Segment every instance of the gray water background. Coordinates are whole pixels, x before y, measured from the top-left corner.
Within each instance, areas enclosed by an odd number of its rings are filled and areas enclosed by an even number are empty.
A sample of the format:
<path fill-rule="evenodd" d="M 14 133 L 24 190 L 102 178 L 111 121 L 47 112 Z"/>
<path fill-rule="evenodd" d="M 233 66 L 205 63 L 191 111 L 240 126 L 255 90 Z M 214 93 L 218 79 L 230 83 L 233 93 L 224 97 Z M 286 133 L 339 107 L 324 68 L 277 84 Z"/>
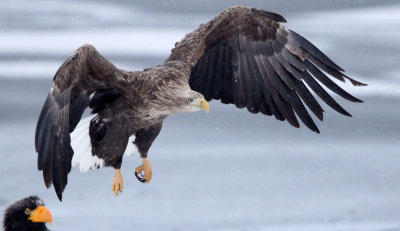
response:
<path fill-rule="evenodd" d="M 69 1 L 0 1 L 0 33 L 10 40 L 0 39 L 0 123 L 0 210 L 19 199 L 32 194 L 40 196 L 53 213 L 54 225 L 50 226 L 51 230 L 336 230 L 400 230 L 400 89 L 400 76 L 399 16 L 392 12 L 400 9 L 397 1 L 187 1 L 174 1 Z M 306 37 L 323 50 L 352 76 L 368 83 L 369 87 L 357 88 L 342 84 L 348 90 L 364 100 L 363 104 L 350 103 L 340 98 L 336 99 L 353 115 L 352 119 L 342 116 L 322 104 L 326 112 L 323 123 L 317 122 L 322 134 L 312 133 L 303 126 L 297 129 L 270 117 L 249 114 L 245 109 L 239 110 L 232 106 L 212 101 L 210 115 L 201 112 L 173 116 L 167 119 L 161 132 L 149 153 L 154 175 L 150 185 L 138 183 L 133 173 L 135 167 L 141 163 L 138 155 L 124 159 L 122 170 L 124 178 L 124 191 L 117 199 L 110 190 L 114 170 L 106 168 L 82 174 L 77 167 L 72 169 L 62 203 L 58 202 L 53 189 L 46 190 L 41 175 L 36 169 L 36 155 L 33 142 L 36 120 L 51 84 L 51 80 L 59 65 L 78 47 L 65 41 L 53 50 L 53 44 L 58 41 L 57 33 L 69 33 L 77 37 L 93 29 L 104 34 L 116 33 L 123 36 L 126 29 L 145 28 L 150 33 L 162 30 L 192 31 L 199 23 L 207 21 L 224 8 L 237 4 L 249 5 L 281 13 L 289 20 L 288 27 Z M 125 69 L 139 69 L 161 63 L 169 53 L 152 55 L 118 52 L 132 44 L 110 41 L 107 45 L 98 49 L 110 60 Z M 41 49 L 8 49 L 19 40 L 22 35 L 26 46 Z M 138 46 L 152 47 L 147 40 Z M 35 42 L 43 31 L 43 41 Z M 36 62 L 39 69 L 28 67 Z"/>

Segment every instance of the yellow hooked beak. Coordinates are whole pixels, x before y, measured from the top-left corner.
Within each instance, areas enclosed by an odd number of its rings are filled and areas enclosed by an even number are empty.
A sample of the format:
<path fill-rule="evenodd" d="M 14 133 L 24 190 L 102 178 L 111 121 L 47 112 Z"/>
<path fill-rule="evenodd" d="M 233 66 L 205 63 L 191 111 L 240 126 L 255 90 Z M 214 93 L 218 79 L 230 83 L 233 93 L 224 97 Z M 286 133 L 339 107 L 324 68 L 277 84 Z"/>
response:
<path fill-rule="evenodd" d="M 199 100 L 201 101 L 200 102 L 199 107 L 204 110 L 208 112 L 206 113 L 209 113 L 209 105 L 207 101 L 203 98 Z"/>
<path fill-rule="evenodd" d="M 30 212 L 30 216 L 27 218 L 33 222 L 49 223 L 52 224 L 52 216 L 50 212 L 47 208 L 43 206 L 40 206 Z"/>

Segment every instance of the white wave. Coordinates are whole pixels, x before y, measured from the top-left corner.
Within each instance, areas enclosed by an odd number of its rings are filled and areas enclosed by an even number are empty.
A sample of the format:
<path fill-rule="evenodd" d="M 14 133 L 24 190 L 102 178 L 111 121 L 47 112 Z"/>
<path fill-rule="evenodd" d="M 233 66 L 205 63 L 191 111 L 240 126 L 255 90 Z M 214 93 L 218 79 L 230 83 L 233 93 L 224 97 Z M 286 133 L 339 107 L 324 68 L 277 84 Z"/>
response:
<path fill-rule="evenodd" d="M 121 28 L 109 29 L 77 30 L 57 31 L 53 30 L 47 31 L 14 31 L 0 32 L 0 54 L 24 54 L 47 55 L 61 55 L 70 56 L 78 48 L 84 44 L 92 44 L 101 54 L 108 55 L 133 55 L 149 57 L 160 56 L 167 56 L 177 40 L 178 42 L 188 31 L 183 29 L 171 28 Z"/>
<path fill-rule="evenodd" d="M 11 61 L 4 61 L 0 62 L 0 78 L 25 79 L 47 79 L 50 81 L 53 77 L 58 69 L 62 64 L 64 60 L 60 61 L 52 60 L 13 60 Z M 122 62 L 112 62 L 119 68 L 133 70 L 141 70 L 146 67 L 142 65 L 130 64 Z M 67 59 L 68 55 L 64 57 Z"/>

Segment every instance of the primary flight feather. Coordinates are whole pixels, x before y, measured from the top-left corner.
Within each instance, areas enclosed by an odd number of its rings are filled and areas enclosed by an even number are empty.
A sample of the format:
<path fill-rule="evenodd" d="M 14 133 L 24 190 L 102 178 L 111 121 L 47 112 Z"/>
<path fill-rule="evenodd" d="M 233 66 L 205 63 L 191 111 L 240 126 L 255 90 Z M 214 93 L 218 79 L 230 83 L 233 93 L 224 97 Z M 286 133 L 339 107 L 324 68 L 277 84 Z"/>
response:
<path fill-rule="evenodd" d="M 341 114 L 351 116 L 325 90 L 321 84 L 335 93 L 352 102 L 362 102 L 338 86 L 330 77 L 343 81 L 347 79 L 355 86 L 366 85 L 345 75 L 342 69 L 306 39 L 281 25 L 286 20 L 277 14 L 253 8 L 234 6 L 223 11 L 213 19 L 186 36 L 172 48 L 171 54 L 163 64 L 140 71 L 125 71 L 117 68 L 98 53 L 92 45 L 85 45 L 79 48 L 59 69 L 55 75 L 53 84 L 39 117 L 36 130 L 35 144 L 38 155 L 38 169 L 43 171 L 44 180 L 47 187 L 53 184 L 60 201 L 72 166 L 79 163 L 81 171 L 106 166 L 114 166 L 116 173 L 113 181 L 112 188 L 116 195 L 124 188 L 120 169 L 123 155 L 133 153 L 137 147 L 144 164 L 135 169 L 135 173 L 139 181 L 148 183 L 152 177 L 152 168 L 147 156 L 149 148 L 161 130 L 163 120 L 168 116 L 178 113 L 209 109 L 208 101 L 214 99 L 241 108 L 246 107 L 249 112 L 272 115 L 279 120 L 286 120 L 295 127 L 299 127 L 298 117 L 312 131 L 320 133 L 308 111 L 307 107 L 318 119 L 323 120 L 323 110 L 309 89 L 313 91 L 328 105 Z M 92 115 L 85 119 L 80 119 L 86 108 L 90 108 Z"/>

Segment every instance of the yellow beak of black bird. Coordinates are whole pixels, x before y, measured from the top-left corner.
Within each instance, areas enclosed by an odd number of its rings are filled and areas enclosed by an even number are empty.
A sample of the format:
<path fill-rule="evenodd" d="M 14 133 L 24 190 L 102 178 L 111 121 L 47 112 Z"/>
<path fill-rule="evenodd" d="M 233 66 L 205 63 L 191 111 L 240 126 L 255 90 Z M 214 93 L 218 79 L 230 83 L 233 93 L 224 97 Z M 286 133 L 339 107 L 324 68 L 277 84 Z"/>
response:
<path fill-rule="evenodd" d="M 47 208 L 43 206 L 40 206 L 33 210 L 32 211 L 27 208 L 26 211 L 29 215 L 28 219 L 35 223 L 52 223 L 52 216 L 50 212 Z"/>
<path fill-rule="evenodd" d="M 8 207 L 5 212 L 3 222 L 4 231 L 39 231 L 49 231 L 44 223 L 52 223 L 52 215 L 50 211 L 44 206 L 44 202 L 36 196 L 31 196 L 16 202 Z"/>

